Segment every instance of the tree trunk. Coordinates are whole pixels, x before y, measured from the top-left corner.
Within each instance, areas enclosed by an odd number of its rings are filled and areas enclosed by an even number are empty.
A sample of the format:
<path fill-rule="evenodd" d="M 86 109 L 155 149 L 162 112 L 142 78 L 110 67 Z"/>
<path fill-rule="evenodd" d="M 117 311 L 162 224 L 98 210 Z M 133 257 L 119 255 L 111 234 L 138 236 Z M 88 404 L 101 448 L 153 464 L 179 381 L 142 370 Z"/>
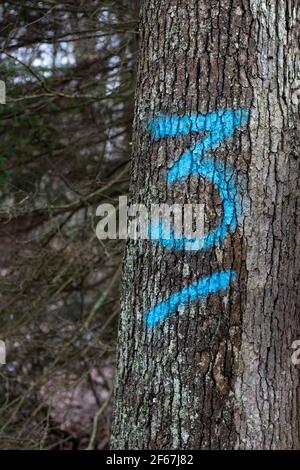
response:
<path fill-rule="evenodd" d="M 299 0 L 145 0 L 142 7 L 139 62 L 133 142 L 132 201 L 145 203 L 202 202 L 205 206 L 205 234 L 191 250 L 184 242 L 166 244 L 162 240 L 128 241 L 124 265 L 122 311 L 119 328 L 119 340 L 112 447 L 118 449 L 300 449 L 300 418 L 299 369 L 291 363 L 292 342 L 300 338 L 299 291 L 299 98 Z"/>

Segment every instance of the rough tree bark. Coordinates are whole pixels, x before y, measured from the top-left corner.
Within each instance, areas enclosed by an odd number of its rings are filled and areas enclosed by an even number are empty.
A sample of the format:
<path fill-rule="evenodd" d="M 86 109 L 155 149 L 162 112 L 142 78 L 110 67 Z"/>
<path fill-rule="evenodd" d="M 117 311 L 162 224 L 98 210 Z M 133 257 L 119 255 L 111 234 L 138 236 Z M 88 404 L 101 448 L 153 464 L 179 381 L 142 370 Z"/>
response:
<path fill-rule="evenodd" d="M 193 174 L 167 185 L 166 170 L 188 149 L 192 149 L 203 136 L 196 132 L 173 134 L 166 138 L 151 139 L 149 119 L 162 115 L 191 116 L 193 112 L 204 116 L 220 110 L 249 110 L 249 121 L 222 144 L 210 151 L 212 158 L 234 169 L 233 180 L 239 182 L 243 213 L 235 230 L 229 230 L 221 245 L 195 251 L 169 249 L 154 241 L 128 241 L 124 264 L 122 311 L 119 330 L 118 366 L 116 380 L 112 448 L 120 449 L 300 449 L 300 420 L 299 369 L 291 364 L 292 342 L 300 338 L 299 291 L 299 108 L 299 0 L 145 0 L 142 5 L 140 47 L 133 140 L 132 201 L 145 203 L 204 202 L 207 233 L 218 224 L 224 210 L 218 189 L 209 179 Z M 182 305 L 154 327 L 146 326 L 145 315 L 148 310 L 186 286 L 204 277 L 230 268 L 237 277 L 227 288 Z"/>

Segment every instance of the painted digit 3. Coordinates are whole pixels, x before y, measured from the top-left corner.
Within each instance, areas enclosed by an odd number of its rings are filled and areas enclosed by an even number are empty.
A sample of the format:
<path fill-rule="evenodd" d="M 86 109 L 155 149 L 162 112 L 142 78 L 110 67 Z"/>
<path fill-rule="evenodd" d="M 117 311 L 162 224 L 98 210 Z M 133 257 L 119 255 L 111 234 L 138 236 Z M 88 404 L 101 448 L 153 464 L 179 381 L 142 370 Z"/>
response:
<path fill-rule="evenodd" d="M 167 183 L 172 184 L 187 177 L 198 175 L 210 181 L 218 190 L 222 204 L 222 216 L 218 225 L 210 232 L 201 237 L 190 238 L 185 236 L 175 238 L 173 229 L 166 235 L 162 220 L 149 226 L 149 235 L 152 240 L 156 240 L 168 249 L 178 249 L 187 251 L 204 250 L 220 246 L 227 235 L 235 231 L 242 214 L 240 190 L 234 179 L 234 168 L 226 162 L 216 161 L 209 153 L 224 143 L 234 134 L 235 130 L 246 125 L 249 117 L 249 111 L 245 109 L 225 109 L 205 114 L 190 114 L 182 116 L 174 115 L 161 115 L 148 121 L 152 139 L 156 140 L 194 133 L 200 133 L 204 136 L 191 148 L 182 153 L 178 160 L 171 165 L 166 174 Z M 231 269 L 211 274 L 183 288 L 149 310 L 146 314 L 145 319 L 147 326 L 154 327 L 173 313 L 180 307 L 217 292 L 226 290 L 236 278 L 236 274 Z"/>

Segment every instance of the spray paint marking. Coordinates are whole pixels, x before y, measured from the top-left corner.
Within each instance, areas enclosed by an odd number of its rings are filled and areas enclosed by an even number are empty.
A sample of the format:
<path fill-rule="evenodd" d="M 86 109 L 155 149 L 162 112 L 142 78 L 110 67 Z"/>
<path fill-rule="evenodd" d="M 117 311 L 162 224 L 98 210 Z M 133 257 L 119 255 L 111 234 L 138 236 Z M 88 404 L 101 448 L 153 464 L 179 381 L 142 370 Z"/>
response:
<path fill-rule="evenodd" d="M 146 318 L 147 325 L 152 327 L 163 320 L 177 310 L 181 306 L 183 306 L 202 297 L 205 297 L 216 292 L 226 289 L 235 278 L 236 276 L 234 272 L 229 270 L 230 271 L 218 272 L 203 278 L 185 287 L 178 292 L 173 294 L 166 300 L 158 304 L 148 311 Z"/>
<path fill-rule="evenodd" d="M 215 247 L 220 247 L 227 234 L 236 230 L 238 222 L 242 215 L 240 193 L 238 185 L 234 182 L 234 169 L 230 164 L 216 161 L 209 153 L 224 143 L 234 134 L 235 130 L 247 124 L 249 116 L 249 111 L 245 109 L 234 110 L 226 109 L 204 114 L 191 114 L 182 116 L 174 115 L 161 115 L 148 121 L 149 127 L 151 131 L 151 135 L 154 140 L 193 133 L 201 133 L 205 135 L 191 148 L 183 152 L 178 161 L 174 162 L 168 170 L 166 175 L 167 183 L 171 184 L 181 179 L 196 175 L 203 177 L 212 183 L 218 190 L 222 203 L 222 219 L 215 229 L 200 238 L 174 237 L 174 231 L 165 235 L 164 224 L 160 221 L 150 226 L 149 231 L 150 238 L 158 240 L 162 245 L 169 249 L 178 249 L 187 251 L 206 250 Z M 145 318 L 146 323 L 149 327 L 153 327 L 162 321 L 180 307 L 188 303 L 205 297 L 216 292 L 224 290 L 236 279 L 236 274 L 232 271 L 224 271 L 213 274 L 185 287 L 148 311 Z"/>

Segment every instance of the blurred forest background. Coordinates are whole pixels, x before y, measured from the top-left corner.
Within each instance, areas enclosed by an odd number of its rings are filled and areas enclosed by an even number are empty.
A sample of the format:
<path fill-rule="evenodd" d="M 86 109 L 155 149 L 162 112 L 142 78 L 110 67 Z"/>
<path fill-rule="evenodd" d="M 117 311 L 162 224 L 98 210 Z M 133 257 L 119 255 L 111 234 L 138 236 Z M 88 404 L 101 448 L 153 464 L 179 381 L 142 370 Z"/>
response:
<path fill-rule="evenodd" d="M 7 343 L 7 364 L 0 367 L 0 449 L 102 449 L 108 447 L 111 409 L 111 391 L 114 367 L 123 243 L 119 241 L 100 242 L 95 236 L 96 208 L 102 202 L 117 202 L 119 195 L 127 194 L 130 170 L 131 129 L 138 34 L 139 0 L 41 0 L 11 0 L 0 3 L 0 79 L 6 82 L 6 105 L 0 105 L 0 185 L 1 208 L 0 213 L 0 339 Z"/>

